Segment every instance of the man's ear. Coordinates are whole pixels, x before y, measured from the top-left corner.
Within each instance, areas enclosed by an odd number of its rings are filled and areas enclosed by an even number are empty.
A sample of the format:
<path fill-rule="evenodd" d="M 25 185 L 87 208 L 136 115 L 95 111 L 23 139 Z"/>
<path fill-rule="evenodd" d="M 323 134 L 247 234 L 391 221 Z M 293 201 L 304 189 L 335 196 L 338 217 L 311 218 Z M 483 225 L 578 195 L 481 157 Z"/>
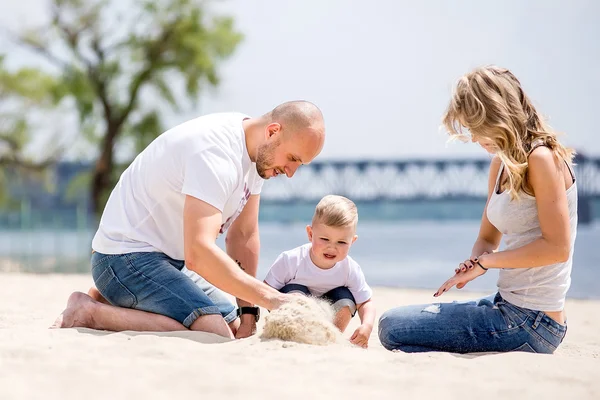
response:
<path fill-rule="evenodd" d="M 281 132 L 281 125 L 278 123 L 269 123 L 271 124 L 267 125 L 265 133 L 266 133 L 266 139 L 275 139 Z"/>

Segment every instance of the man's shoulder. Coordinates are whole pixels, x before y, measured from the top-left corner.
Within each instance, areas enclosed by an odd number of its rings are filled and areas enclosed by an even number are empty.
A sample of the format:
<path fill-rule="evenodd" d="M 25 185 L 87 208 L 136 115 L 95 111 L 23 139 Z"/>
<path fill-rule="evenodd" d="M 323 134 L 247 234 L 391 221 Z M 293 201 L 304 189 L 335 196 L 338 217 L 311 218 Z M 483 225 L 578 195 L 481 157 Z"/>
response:
<path fill-rule="evenodd" d="M 238 141 L 243 135 L 243 130 L 242 121 L 249 117 L 242 113 L 230 112 L 224 113 L 216 113 L 203 115 L 186 121 L 165 132 L 166 136 L 176 136 L 183 135 L 187 136 L 196 143 L 201 144 L 208 144 L 213 143 L 217 145 L 226 143 L 232 140 Z"/>
<path fill-rule="evenodd" d="M 242 121 L 246 116 L 240 113 L 216 113 L 202 116 L 187 121 L 169 131 L 164 134 L 166 142 L 181 149 L 181 154 L 189 156 L 197 156 L 205 153 L 209 153 L 214 157 L 220 158 L 237 165 L 241 168 L 245 145 Z"/>
<path fill-rule="evenodd" d="M 216 130 L 220 132 L 226 130 L 235 133 L 243 132 L 242 121 L 245 119 L 250 118 L 248 115 L 237 112 L 221 112 L 217 113 L 207 114 L 192 120 L 196 124 L 203 127 Z"/>
<path fill-rule="evenodd" d="M 222 123 L 224 124 L 229 123 L 235 123 L 242 120 L 251 117 L 246 114 L 239 112 L 235 112 L 220 112 L 201 115 L 193 120 L 203 123 L 215 124 Z"/>

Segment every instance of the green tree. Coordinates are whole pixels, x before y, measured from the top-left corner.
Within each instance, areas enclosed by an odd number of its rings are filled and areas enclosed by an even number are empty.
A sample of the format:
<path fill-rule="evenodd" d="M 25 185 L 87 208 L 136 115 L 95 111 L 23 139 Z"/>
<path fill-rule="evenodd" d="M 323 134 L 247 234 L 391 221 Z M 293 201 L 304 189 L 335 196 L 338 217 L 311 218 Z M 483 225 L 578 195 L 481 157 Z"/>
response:
<path fill-rule="evenodd" d="M 9 174 L 20 178 L 33 177 L 38 178 L 42 177 L 47 167 L 55 163 L 61 152 L 61 147 L 46 145 L 43 157 L 33 157 L 27 148 L 31 140 L 30 135 L 33 119 L 30 112 L 31 108 L 41 111 L 53 109 L 61 99 L 56 94 L 57 81 L 52 77 L 38 70 L 30 68 L 21 68 L 16 71 L 12 71 L 5 66 L 5 56 L 0 56 L 0 202 L 4 205 L 9 198 L 8 194 Z"/>
<path fill-rule="evenodd" d="M 175 111 L 181 110 L 185 102 L 195 104 L 202 87 L 218 84 L 217 63 L 231 55 L 243 37 L 235 29 L 231 17 L 210 16 L 205 2 L 190 0 L 52 0 L 50 21 L 44 26 L 28 29 L 14 36 L 17 43 L 38 54 L 51 64 L 50 70 L 59 83 L 54 90 L 55 98 L 73 98 L 78 113 L 81 132 L 85 140 L 96 146 L 98 153 L 89 181 L 92 206 L 97 215 L 101 211 L 120 171 L 115 165 L 115 145 L 120 142 L 132 144 L 134 156 L 164 130 L 161 121 L 161 112 L 167 104 Z M 126 14 L 118 15 L 118 7 L 126 7 Z"/>

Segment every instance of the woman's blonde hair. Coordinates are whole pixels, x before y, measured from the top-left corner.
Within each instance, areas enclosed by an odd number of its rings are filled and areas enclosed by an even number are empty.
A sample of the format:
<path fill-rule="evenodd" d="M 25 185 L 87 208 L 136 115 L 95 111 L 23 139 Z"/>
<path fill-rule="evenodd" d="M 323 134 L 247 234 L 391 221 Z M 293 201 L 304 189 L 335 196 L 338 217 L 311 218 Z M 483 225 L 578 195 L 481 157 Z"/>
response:
<path fill-rule="evenodd" d="M 466 128 L 473 136 L 491 139 L 497 148 L 497 155 L 503 163 L 507 171 L 509 192 L 512 199 L 519 199 L 519 192 L 525 188 L 529 154 L 534 149 L 534 143 L 539 143 L 551 149 L 555 155 L 571 164 L 575 153 L 572 149 L 566 148 L 557 140 L 557 136 L 541 117 L 523 90 L 519 81 L 509 70 L 495 66 L 478 67 L 460 78 L 455 88 L 454 93 L 443 119 L 444 125 L 452 137 L 464 139 L 468 136 L 462 129 Z"/>

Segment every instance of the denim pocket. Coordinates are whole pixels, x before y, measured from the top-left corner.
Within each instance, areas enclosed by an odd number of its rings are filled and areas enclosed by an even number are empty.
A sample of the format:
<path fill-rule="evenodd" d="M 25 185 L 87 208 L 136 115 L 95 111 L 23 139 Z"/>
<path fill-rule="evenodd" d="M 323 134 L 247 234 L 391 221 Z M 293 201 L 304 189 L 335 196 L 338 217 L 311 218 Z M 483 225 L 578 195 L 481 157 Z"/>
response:
<path fill-rule="evenodd" d="M 549 317 L 546 316 L 540 319 L 539 318 L 532 324 L 531 329 L 531 334 L 536 338 L 539 343 L 543 345 L 550 350 L 550 353 L 554 352 L 558 347 L 561 343 L 566 333 L 566 328 L 562 329 L 562 334 L 557 333 L 556 330 L 557 328 L 552 325 L 558 324 L 554 321 L 550 322 L 548 321 Z"/>
<path fill-rule="evenodd" d="M 512 350 L 509 351 L 513 352 L 522 352 L 537 353 L 530 344 L 526 342 L 522 345 Z"/>
<path fill-rule="evenodd" d="M 120 281 L 115 274 L 111 266 L 106 265 L 101 273 L 97 276 L 93 273 L 95 285 L 104 298 L 114 305 L 127 308 L 133 308 L 137 303 L 136 297 Z"/>
<path fill-rule="evenodd" d="M 527 321 L 528 315 L 512 305 L 506 302 L 502 302 L 497 304 L 506 323 L 509 330 L 519 328 L 523 326 Z"/>

